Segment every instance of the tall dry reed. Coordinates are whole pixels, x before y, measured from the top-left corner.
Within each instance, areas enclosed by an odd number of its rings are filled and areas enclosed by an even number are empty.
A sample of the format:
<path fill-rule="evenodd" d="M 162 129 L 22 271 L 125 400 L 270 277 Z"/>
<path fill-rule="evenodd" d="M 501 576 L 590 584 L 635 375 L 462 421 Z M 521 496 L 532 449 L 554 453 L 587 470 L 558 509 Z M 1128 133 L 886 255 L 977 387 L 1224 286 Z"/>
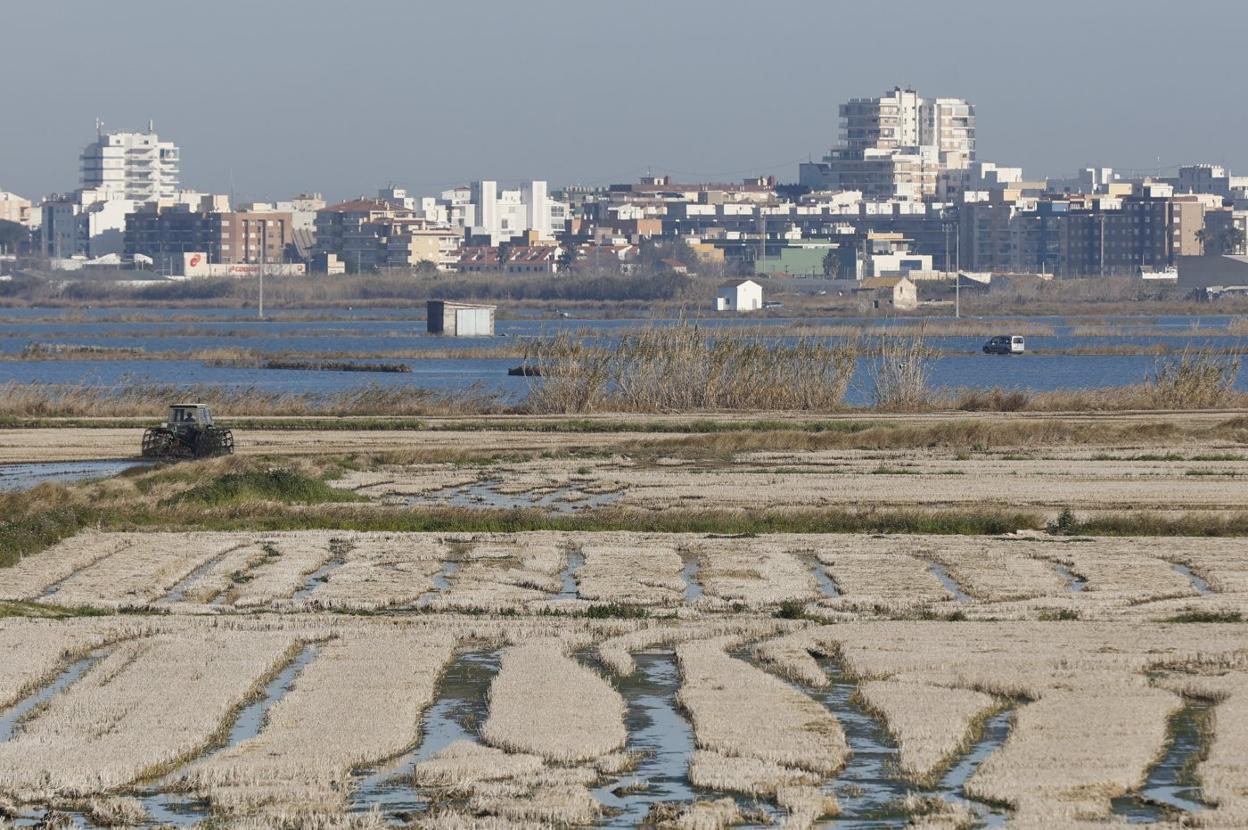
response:
<path fill-rule="evenodd" d="M 1169 409 L 1202 409 L 1226 406 L 1235 396 L 1234 388 L 1241 366 L 1240 353 L 1219 354 L 1207 349 L 1185 349 L 1182 353 L 1174 357 L 1159 358 L 1152 375 L 1146 383 L 1154 407 Z"/>
<path fill-rule="evenodd" d="M 688 322 L 667 328 L 653 328 L 627 334 L 614 343 L 602 345 L 568 333 L 530 343 L 524 365 L 542 377 L 533 386 L 526 401 L 527 409 L 542 413 L 575 413 L 595 411 L 670 412 L 729 410 L 827 410 L 840 407 L 858 359 L 856 341 L 832 345 L 806 338 L 777 344 L 760 335 L 708 331 Z"/>
<path fill-rule="evenodd" d="M 916 411 L 929 407 L 931 394 L 928 384 L 929 365 L 936 352 L 927 344 L 923 330 L 901 334 L 880 336 L 870 368 L 873 401 L 877 409 L 891 411 Z"/>

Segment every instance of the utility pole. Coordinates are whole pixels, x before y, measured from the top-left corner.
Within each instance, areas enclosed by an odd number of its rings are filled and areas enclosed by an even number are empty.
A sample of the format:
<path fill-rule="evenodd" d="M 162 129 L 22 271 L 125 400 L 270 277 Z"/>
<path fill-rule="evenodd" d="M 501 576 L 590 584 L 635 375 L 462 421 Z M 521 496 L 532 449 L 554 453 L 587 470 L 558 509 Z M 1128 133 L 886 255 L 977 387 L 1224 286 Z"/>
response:
<path fill-rule="evenodd" d="M 1099 226 L 1099 276 L 1105 277 L 1105 215 L 1101 212 Z"/>
<path fill-rule="evenodd" d="M 267 243 L 267 220 L 261 220 L 261 240 L 260 261 L 259 284 L 259 319 L 264 320 L 264 276 L 266 263 Z"/>
<path fill-rule="evenodd" d="M 955 256 L 956 260 L 955 277 L 955 319 L 960 318 L 960 222 L 955 227 Z"/>

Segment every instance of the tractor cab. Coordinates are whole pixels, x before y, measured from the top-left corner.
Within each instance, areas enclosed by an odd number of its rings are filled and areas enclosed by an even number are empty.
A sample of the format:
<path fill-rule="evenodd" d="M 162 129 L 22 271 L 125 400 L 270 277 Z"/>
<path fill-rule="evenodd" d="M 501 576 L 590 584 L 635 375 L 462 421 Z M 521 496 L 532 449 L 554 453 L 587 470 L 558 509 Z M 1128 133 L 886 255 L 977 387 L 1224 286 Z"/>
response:
<path fill-rule="evenodd" d="M 144 431 L 142 446 L 143 458 L 169 459 L 213 457 L 232 454 L 233 450 L 232 430 L 215 426 L 210 408 L 206 405 L 198 403 L 172 404 L 168 410 L 167 422 L 148 428 Z"/>
<path fill-rule="evenodd" d="M 213 423 L 211 411 L 207 405 L 201 404 L 176 404 L 170 406 L 167 424 L 174 429 L 184 427 L 210 427 Z"/>

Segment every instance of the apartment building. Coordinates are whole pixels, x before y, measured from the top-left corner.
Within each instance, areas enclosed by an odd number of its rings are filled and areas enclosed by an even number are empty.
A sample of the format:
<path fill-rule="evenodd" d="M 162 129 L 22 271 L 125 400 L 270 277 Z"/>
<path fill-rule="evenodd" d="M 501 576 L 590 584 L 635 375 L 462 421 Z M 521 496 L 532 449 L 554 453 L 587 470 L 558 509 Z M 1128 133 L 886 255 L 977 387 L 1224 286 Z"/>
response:
<path fill-rule="evenodd" d="M 65 259 L 77 257 L 96 258 L 112 254 L 120 256 L 124 253 L 124 241 L 127 217 L 136 209 L 138 203 L 102 189 L 86 189 L 67 194 L 52 195 L 45 199 L 41 208 L 41 232 L 43 255 L 51 259 Z"/>
<path fill-rule="evenodd" d="M 401 268 L 414 267 L 425 261 L 432 262 L 442 271 L 451 267 L 457 262 L 462 238 L 460 230 L 428 221 L 417 209 L 397 200 L 358 198 L 318 210 L 315 222 L 316 238 L 314 250 L 318 258 L 337 257 L 350 272 L 364 272 L 385 268 Z"/>
<path fill-rule="evenodd" d="M 13 222 L 28 227 L 32 227 L 32 221 L 37 225 L 38 210 L 33 209 L 31 201 L 13 193 L 0 190 L 0 221 Z"/>
<path fill-rule="evenodd" d="M 218 212 L 191 210 L 183 205 L 164 207 L 157 204 L 150 204 L 126 217 L 124 254 L 131 258 L 137 255 L 150 257 L 159 270 L 175 269 L 186 252 L 204 252 L 210 264 L 257 264 L 262 262 L 276 265 L 285 261 L 287 249 L 293 239 L 292 221 L 290 213 L 263 211 L 232 211 Z"/>
<path fill-rule="evenodd" d="M 148 132 L 99 132 L 95 141 L 85 147 L 80 155 L 80 179 L 82 188 L 99 190 L 109 196 L 142 202 L 174 197 L 178 189 L 180 150 L 175 143 L 160 140 L 149 122 Z"/>
<path fill-rule="evenodd" d="M 799 164 L 799 183 L 814 190 L 861 191 L 864 199 L 922 200 L 936 195 L 939 174 L 943 171 L 966 169 L 975 160 L 975 111 L 971 104 L 961 99 L 949 98 L 924 99 L 915 90 L 896 88 L 877 98 L 858 98 L 841 105 L 839 112 L 841 122 L 840 143 L 818 162 Z"/>
<path fill-rule="evenodd" d="M 465 215 L 473 241 L 492 246 L 505 242 L 531 231 L 538 233 L 541 239 L 552 240 L 555 233 L 565 231 L 568 217 L 567 204 L 551 199 L 546 181 L 535 180 L 524 184 L 521 188 L 500 191 L 496 181 L 482 180 L 473 183 L 470 188 L 471 215 Z"/>

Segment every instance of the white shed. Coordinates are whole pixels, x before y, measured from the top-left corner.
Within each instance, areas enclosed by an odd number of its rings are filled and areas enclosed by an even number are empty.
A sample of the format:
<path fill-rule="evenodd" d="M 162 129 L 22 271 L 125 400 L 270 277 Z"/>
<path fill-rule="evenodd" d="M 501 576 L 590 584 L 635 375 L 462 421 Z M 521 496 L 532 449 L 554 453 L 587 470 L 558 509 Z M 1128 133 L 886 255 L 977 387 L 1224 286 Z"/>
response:
<path fill-rule="evenodd" d="M 721 284 L 717 291 L 715 307 L 716 311 L 731 311 L 742 312 L 758 310 L 763 307 L 763 297 L 761 284 L 749 279 L 729 281 Z"/>
<path fill-rule="evenodd" d="M 475 305 L 436 300 L 427 301 L 427 332 L 452 336 L 492 336 L 494 332 L 494 319 L 495 305 Z"/>

